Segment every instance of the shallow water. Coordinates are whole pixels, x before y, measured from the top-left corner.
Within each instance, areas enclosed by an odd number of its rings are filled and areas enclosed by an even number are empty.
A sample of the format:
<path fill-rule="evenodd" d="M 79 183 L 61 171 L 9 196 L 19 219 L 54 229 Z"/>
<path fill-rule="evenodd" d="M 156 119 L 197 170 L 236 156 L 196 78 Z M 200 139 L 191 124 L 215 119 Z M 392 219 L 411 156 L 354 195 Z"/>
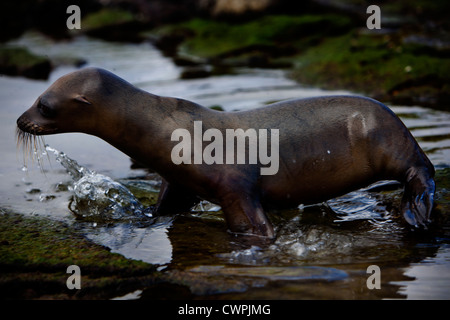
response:
<path fill-rule="evenodd" d="M 0 205 L 20 213 L 42 215 L 66 221 L 89 238 L 127 257 L 160 265 L 158 269 L 184 278 L 193 297 L 268 299 L 337 298 L 342 299 L 419 298 L 450 299 L 450 235 L 448 229 L 428 235 L 410 234 L 395 210 L 402 191 L 387 183 L 380 191 L 361 190 L 323 204 L 269 214 L 277 232 L 277 240 L 269 243 L 252 238 L 238 237 L 227 232 L 220 208 L 205 202 L 188 215 L 151 219 L 145 223 L 131 220 L 105 221 L 93 219 L 76 220 L 68 207 L 73 193 L 73 180 L 52 154 L 43 157 L 43 168 L 29 158 L 25 169 L 21 150 L 16 150 L 15 121 L 53 81 L 74 68 L 64 65 L 54 70 L 48 82 L 0 76 L 0 127 L 2 156 L 0 160 Z M 31 47 L 35 52 L 52 56 L 71 56 L 86 59 L 89 65 L 109 69 L 139 87 L 155 94 L 189 99 L 205 106 L 221 105 L 227 111 L 259 107 L 271 102 L 294 98 L 347 93 L 343 91 L 334 92 L 302 87 L 287 78 L 285 72 L 280 70 L 241 69 L 237 74 L 190 80 L 178 80 L 181 69 L 148 44 L 119 44 L 84 38 L 66 43 L 54 43 L 31 33 L 14 43 Z M 45 137 L 46 143 L 77 161 L 81 166 L 120 182 L 135 194 L 145 204 L 145 195 L 156 194 L 159 184 L 144 169 L 131 169 L 129 158 L 98 138 L 81 134 L 65 134 Z M 438 170 L 450 166 L 450 114 L 421 107 L 391 106 L 412 132 Z M 381 289 L 368 289 L 366 282 L 370 275 L 366 272 L 368 265 L 378 265 L 381 270 Z M 153 298 L 159 288 L 145 288 L 130 297 Z M 450 208 L 442 208 L 448 215 Z"/>

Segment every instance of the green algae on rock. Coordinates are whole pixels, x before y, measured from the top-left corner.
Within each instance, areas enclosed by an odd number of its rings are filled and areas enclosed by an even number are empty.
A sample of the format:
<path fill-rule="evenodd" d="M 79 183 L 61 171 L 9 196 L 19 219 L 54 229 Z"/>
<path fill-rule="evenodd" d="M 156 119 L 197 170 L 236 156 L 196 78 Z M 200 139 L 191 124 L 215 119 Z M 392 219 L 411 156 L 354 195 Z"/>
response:
<path fill-rule="evenodd" d="M 5 299 L 32 299 L 45 297 L 61 299 L 82 298 L 111 298 L 155 282 L 159 276 L 155 266 L 140 261 L 130 260 L 118 254 L 112 253 L 105 247 L 94 244 L 83 237 L 65 223 L 48 219 L 43 217 L 27 216 L 1 210 L 0 219 L 0 296 Z M 80 290 L 69 290 L 66 285 L 66 281 L 70 275 L 65 272 L 70 265 L 76 265 L 80 267 L 82 284 Z"/>

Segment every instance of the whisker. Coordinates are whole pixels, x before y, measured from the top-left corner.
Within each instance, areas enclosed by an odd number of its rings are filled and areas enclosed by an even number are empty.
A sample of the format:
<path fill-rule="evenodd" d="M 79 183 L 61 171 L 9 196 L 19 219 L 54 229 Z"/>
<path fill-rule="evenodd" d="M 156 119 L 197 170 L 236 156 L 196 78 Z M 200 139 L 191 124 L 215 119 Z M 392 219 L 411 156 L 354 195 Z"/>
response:
<path fill-rule="evenodd" d="M 16 132 L 17 148 L 22 148 L 23 158 L 23 162 L 24 168 L 27 168 L 30 157 L 33 165 L 36 160 L 41 172 L 45 173 L 44 172 L 44 165 L 42 157 L 45 153 L 50 164 L 50 158 L 46 150 L 46 144 L 43 136 L 38 136 L 28 132 L 26 132 L 17 127 Z"/>
<path fill-rule="evenodd" d="M 18 127 L 16 129 L 17 149 L 22 149 L 23 164 L 25 168 L 28 164 L 28 154 L 27 154 L 29 142 L 29 133 L 25 132 Z"/>

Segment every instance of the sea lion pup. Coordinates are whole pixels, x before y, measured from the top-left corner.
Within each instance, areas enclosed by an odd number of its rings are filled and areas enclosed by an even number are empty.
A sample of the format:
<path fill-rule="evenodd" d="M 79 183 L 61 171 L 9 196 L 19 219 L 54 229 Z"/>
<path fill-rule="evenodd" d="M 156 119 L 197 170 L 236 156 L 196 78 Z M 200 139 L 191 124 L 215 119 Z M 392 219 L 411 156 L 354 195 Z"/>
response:
<path fill-rule="evenodd" d="M 317 203 L 363 187 L 380 180 L 398 180 L 405 185 L 401 208 L 404 217 L 413 227 L 426 226 L 430 220 L 435 188 L 434 167 L 408 130 L 395 114 L 384 105 L 372 99 L 353 96 L 332 96 L 286 101 L 247 111 L 233 112 L 219 112 L 182 99 L 157 96 L 139 89 L 108 71 L 96 68 L 86 68 L 66 75 L 55 81 L 17 121 L 19 130 L 35 135 L 43 135 L 70 132 L 82 132 L 100 137 L 134 159 L 159 173 L 164 180 L 154 214 L 173 213 L 187 211 L 202 198 L 221 205 L 229 228 L 233 232 L 274 238 L 274 230 L 263 209 L 293 207 L 303 204 Z M 250 140 L 252 133 L 260 132 L 258 150 L 254 140 L 244 147 L 245 163 L 234 161 L 234 155 L 227 154 L 232 149 L 218 147 L 231 130 L 235 133 L 241 128 L 240 136 Z M 268 146 L 262 143 L 265 129 L 266 144 L 276 147 L 271 150 L 273 159 L 279 161 L 271 172 L 262 174 L 268 162 L 262 162 L 264 147 L 268 157 Z M 193 154 L 188 154 L 191 141 L 181 141 L 180 131 L 193 137 Z M 260 161 L 256 161 L 250 152 L 259 150 Z M 181 143 L 187 148 L 180 148 Z"/>

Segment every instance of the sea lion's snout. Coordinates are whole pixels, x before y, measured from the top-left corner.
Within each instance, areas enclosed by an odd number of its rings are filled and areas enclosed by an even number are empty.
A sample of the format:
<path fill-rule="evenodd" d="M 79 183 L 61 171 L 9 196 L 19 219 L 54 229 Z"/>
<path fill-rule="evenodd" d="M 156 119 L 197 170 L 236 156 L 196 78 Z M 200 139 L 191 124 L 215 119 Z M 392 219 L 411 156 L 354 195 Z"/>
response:
<path fill-rule="evenodd" d="M 17 125 L 19 129 L 23 131 L 28 133 L 35 134 L 39 131 L 40 126 L 32 122 L 23 114 L 24 115 L 20 116 L 17 120 Z"/>

